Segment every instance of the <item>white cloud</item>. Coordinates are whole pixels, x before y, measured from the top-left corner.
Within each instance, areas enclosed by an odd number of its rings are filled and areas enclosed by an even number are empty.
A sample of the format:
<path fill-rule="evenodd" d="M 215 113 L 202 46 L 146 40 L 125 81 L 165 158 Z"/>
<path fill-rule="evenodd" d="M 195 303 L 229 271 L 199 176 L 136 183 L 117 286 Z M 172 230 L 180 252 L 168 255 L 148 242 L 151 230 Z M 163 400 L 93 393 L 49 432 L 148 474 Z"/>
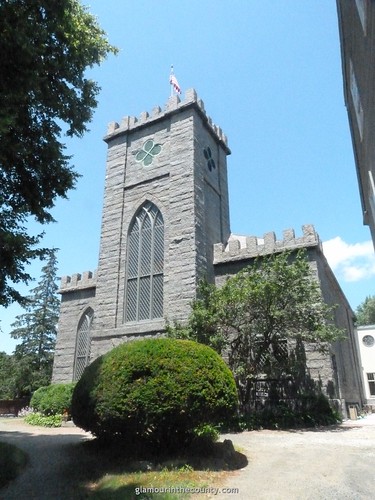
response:
<path fill-rule="evenodd" d="M 375 255 L 372 241 L 367 241 L 353 244 L 347 243 L 338 236 L 323 243 L 323 250 L 329 264 L 333 271 L 345 281 L 350 282 L 354 282 L 373 277 L 375 276 Z"/>

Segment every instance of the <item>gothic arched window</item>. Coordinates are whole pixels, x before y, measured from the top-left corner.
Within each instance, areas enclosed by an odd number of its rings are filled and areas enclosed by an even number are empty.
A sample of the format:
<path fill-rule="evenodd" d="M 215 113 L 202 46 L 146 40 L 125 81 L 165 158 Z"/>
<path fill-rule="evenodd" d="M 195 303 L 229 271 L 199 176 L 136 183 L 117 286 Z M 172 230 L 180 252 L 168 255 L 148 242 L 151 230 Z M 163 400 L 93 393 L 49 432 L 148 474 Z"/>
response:
<path fill-rule="evenodd" d="M 146 202 L 136 213 L 130 225 L 128 236 L 126 292 L 125 293 L 125 313 L 124 318 L 125 322 L 139 321 L 163 317 L 163 279 L 164 257 L 164 224 L 162 215 L 156 206 L 150 202 Z"/>
<path fill-rule="evenodd" d="M 78 380 L 81 376 L 85 368 L 89 364 L 90 354 L 90 333 L 94 312 L 90 307 L 84 313 L 81 318 L 78 325 L 77 334 L 74 369 L 73 378 L 74 381 Z"/>

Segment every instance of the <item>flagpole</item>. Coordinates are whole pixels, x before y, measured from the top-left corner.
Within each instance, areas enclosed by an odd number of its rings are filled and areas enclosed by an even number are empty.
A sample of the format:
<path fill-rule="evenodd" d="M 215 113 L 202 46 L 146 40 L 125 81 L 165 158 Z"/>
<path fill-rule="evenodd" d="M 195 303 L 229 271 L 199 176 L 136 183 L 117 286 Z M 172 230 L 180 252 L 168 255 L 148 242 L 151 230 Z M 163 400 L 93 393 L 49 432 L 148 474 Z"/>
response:
<path fill-rule="evenodd" d="M 171 77 L 174 73 L 173 65 L 171 65 L 170 72 L 170 94 L 171 98 L 173 95 L 173 83 L 172 85 Z"/>
<path fill-rule="evenodd" d="M 171 96 L 175 95 L 174 94 L 174 93 L 179 94 L 181 94 L 181 89 L 177 80 L 174 74 L 174 69 L 173 65 L 171 65 L 170 76 L 171 92 Z"/>

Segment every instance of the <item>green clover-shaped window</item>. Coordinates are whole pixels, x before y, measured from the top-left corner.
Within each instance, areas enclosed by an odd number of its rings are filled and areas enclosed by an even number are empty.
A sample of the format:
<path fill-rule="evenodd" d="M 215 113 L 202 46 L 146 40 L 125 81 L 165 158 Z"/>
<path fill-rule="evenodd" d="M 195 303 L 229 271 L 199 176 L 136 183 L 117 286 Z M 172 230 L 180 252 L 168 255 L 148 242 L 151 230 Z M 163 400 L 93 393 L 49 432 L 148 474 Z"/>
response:
<path fill-rule="evenodd" d="M 153 140 L 149 138 L 144 144 L 142 148 L 136 153 L 136 157 L 135 158 L 137 162 L 142 162 L 145 167 L 149 166 L 152 162 L 154 157 L 160 153 L 161 151 L 161 144 L 155 144 Z"/>
<path fill-rule="evenodd" d="M 216 168 L 215 162 L 212 157 L 212 153 L 210 147 L 208 146 L 203 150 L 204 154 L 204 155 L 207 161 L 207 166 L 210 171 L 211 171 Z"/>

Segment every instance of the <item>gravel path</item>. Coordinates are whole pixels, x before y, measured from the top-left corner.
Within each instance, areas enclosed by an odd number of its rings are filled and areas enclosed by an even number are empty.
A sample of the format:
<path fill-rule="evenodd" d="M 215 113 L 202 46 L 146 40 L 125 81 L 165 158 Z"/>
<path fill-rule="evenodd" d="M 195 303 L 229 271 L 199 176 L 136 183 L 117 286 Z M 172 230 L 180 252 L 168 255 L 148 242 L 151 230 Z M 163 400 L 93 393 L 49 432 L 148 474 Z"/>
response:
<path fill-rule="evenodd" d="M 210 497 L 220 500 L 348 500 L 369 500 L 375 498 L 375 414 L 354 422 L 348 421 L 338 427 L 304 431 L 256 431 L 225 435 L 222 439 L 231 439 L 236 447 L 248 457 L 249 463 L 244 469 L 229 473 L 226 481 L 219 486 L 228 489 L 238 488 L 238 493 L 222 492 Z M 15 444 L 29 453 L 30 463 L 22 474 L 6 488 L 0 490 L 0 500 L 21 500 L 25 499 L 48 500 L 71 500 L 87 498 L 78 486 L 89 480 L 90 470 L 96 468 L 81 456 L 75 455 L 76 444 L 83 440 L 90 439 L 90 435 L 74 427 L 63 427 L 56 430 L 29 426 L 16 419 L 0 419 L 0 440 Z M 193 498 L 207 498 L 207 495 L 197 495 Z"/>
<path fill-rule="evenodd" d="M 75 427 L 47 428 L 30 426 L 17 419 L 0 419 L 0 441 L 7 442 L 15 445 L 27 452 L 30 460 L 29 464 L 16 480 L 0 491 L 0 500 L 57 500 L 61 499 L 70 500 L 85 498 L 79 491 L 76 485 L 80 483 L 80 463 L 74 461 L 73 446 L 83 440 L 90 439 L 91 435 Z"/>
<path fill-rule="evenodd" d="M 324 428 L 319 430 L 297 431 L 261 431 L 245 432 L 240 434 L 223 436 L 232 440 L 235 446 L 248 456 L 249 463 L 246 468 L 232 473 L 223 486 L 230 489 L 238 487 L 239 493 L 220 493 L 209 498 L 224 500 L 232 499 L 237 500 L 338 500 L 371 500 L 375 498 L 375 413 L 355 422 L 349 421 L 334 428 Z"/>

